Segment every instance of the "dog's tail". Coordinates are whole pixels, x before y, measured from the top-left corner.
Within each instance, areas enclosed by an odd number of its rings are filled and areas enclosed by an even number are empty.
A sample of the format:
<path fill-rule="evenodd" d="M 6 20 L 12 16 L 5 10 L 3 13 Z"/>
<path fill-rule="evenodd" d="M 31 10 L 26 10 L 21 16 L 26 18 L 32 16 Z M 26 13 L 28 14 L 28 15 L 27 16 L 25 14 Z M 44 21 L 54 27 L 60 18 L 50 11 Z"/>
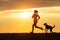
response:
<path fill-rule="evenodd" d="M 52 27 L 55 28 L 55 25 Z"/>

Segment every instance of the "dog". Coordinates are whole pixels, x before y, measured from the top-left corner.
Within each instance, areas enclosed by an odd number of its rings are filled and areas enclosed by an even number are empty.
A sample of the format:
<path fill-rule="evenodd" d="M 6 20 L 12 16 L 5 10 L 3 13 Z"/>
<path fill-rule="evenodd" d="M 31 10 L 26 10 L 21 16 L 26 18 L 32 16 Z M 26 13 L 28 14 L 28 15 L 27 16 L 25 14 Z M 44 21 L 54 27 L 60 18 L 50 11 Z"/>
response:
<path fill-rule="evenodd" d="M 46 23 L 44 23 L 46 32 L 46 34 L 49 28 L 50 32 L 51 34 L 54 27 L 55 29 L 55 24 L 53 27 L 49 25 Z"/>

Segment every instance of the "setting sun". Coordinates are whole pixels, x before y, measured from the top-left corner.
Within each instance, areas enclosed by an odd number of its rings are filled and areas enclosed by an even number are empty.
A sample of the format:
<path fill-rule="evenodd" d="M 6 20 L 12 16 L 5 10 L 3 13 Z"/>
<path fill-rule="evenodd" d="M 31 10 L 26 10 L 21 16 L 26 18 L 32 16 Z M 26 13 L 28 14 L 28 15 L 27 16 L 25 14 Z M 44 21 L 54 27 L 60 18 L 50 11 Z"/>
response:
<path fill-rule="evenodd" d="M 25 11 L 27 12 L 22 12 L 19 17 L 24 18 L 28 18 L 33 14 L 31 12 Z"/>

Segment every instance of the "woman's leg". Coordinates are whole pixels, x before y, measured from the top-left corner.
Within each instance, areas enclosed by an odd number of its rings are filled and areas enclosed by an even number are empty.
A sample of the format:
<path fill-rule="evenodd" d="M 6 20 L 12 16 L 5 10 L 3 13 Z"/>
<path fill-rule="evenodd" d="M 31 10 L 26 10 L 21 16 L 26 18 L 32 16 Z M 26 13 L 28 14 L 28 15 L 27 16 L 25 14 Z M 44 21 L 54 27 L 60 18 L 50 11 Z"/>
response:
<path fill-rule="evenodd" d="M 35 28 L 37 28 L 43 30 L 43 28 L 42 27 L 38 27 L 36 22 L 35 24 Z"/>
<path fill-rule="evenodd" d="M 32 26 L 32 33 L 34 30 L 34 23 Z"/>

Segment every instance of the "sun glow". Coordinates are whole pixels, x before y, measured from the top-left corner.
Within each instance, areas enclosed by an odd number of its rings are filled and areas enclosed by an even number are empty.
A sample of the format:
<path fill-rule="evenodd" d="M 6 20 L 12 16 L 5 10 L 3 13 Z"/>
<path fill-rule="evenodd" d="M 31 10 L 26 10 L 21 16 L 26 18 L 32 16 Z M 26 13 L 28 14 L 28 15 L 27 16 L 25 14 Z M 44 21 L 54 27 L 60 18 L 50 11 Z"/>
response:
<path fill-rule="evenodd" d="M 20 13 L 21 14 L 17 17 L 25 18 L 29 18 L 31 16 L 31 12 L 24 12 Z"/>

